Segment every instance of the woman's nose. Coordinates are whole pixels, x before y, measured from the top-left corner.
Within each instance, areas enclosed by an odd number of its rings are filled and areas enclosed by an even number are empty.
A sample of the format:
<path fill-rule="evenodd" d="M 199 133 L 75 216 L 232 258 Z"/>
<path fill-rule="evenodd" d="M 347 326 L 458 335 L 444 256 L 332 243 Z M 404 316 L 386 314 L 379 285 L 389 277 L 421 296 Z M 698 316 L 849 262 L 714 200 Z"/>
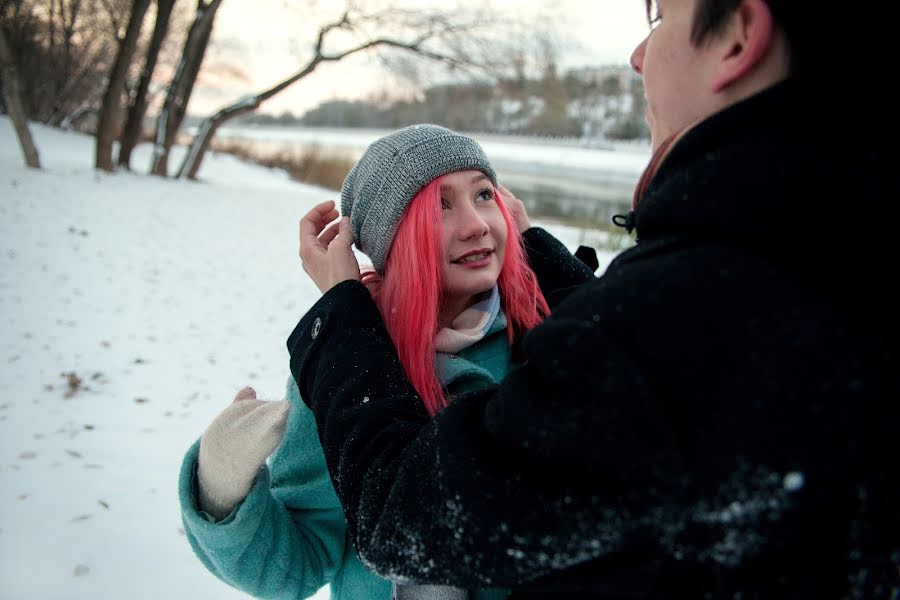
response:
<path fill-rule="evenodd" d="M 636 47 L 633 51 L 630 58 L 630 64 L 635 72 L 642 75 L 643 71 L 643 64 L 646 45 L 649 35 L 647 36 Z"/>
<path fill-rule="evenodd" d="M 458 235 L 460 239 L 464 240 L 478 237 L 482 237 L 489 232 L 489 225 L 474 207 L 470 206 L 463 210 L 458 226 Z"/>

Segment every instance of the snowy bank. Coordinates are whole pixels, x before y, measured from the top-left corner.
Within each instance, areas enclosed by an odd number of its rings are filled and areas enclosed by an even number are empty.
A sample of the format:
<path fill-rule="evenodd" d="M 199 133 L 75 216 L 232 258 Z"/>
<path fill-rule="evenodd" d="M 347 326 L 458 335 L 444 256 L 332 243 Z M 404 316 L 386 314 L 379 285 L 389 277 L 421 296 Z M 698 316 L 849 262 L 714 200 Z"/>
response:
<path fill-rule="evenodd" d="M 0 597 L 17 599 L 176 598 L 245 598 L 209 574 L 194 556 L 182 532 L 175 484 L 183 453 L 244 384 L 252 384 L 263 398 L 280 398 L 289 373 L 285 339 L 300 316 L 318 297 L 317 289 L 302 271 L 297 256 L 297 221 L 315 203 L 335 196 L 332 192 L 290 181 L 283 173 L 240 162 L 233 157 L 211 154 L 203 165 L 200 182 L 173 181 L 134 173 L 104 174 L 92 170 L 93 138 L 31 125 L 44 170 L 24 169 L 16 138 L 6 117 L 0 117 L 0 312 L 4 327 L 0 358 Z M 550 229 L 571 248 L 591 240 L 592 232 L 550 225 Z M 148 146 L 140 146 L 132 162 L 144 172 L 150 160 Z M 602 254 L 601 270 L 612 256 Z"/>

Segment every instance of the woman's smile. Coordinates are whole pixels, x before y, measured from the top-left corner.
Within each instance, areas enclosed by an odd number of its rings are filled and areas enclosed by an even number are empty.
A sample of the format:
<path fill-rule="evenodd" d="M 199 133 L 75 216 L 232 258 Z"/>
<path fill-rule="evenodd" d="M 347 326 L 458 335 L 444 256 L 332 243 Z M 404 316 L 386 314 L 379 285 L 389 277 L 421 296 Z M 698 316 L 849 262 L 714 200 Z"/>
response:
<path fill-rule="evenodd" d="M 470 251 L 459 258 L 451 261 L 454 264 L 469 268 L 481 268 L 490 265 L 495 251 L 492 249 L 483 248 Z"/>

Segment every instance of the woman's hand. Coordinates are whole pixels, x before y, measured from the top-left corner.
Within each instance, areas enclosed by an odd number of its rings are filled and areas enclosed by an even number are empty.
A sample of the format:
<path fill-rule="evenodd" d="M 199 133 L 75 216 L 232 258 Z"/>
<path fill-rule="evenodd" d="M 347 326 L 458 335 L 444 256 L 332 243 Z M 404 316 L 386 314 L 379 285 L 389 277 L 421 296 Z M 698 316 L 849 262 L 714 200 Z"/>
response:
<path fill-rule="evenodd" d="M 235 506 L 247 496 L 260 469 L 282 441 L 290 408 L 289 400 L 265 401 L 256 399 L 256 393 L 251 387 L 246 387 L 237 394 L 232 404 L 216 417 L 201 437 L 198 462 L 199 506 L 218 521 L 228 516 Z"/>
<path fill-rule="evenodd" d="M 513 216 L 518 230 L 520 234 L 532 226 L 523 202 L 510 191 L 502 185 L 498 184 L 498 188 L 506 204 Z"/>
<path fill-rule="evenodd" d="M 359 264 L 352 249 L 353 239 L 348 216 L 337 222 L 333 222 L 339 215 L 334 201 L 327 201 L 317 205 L 302 218 L 299 225 L 299 254 L 303 268 L 323 294 L 342 281 L 351 280 L 361 281 Z"/>

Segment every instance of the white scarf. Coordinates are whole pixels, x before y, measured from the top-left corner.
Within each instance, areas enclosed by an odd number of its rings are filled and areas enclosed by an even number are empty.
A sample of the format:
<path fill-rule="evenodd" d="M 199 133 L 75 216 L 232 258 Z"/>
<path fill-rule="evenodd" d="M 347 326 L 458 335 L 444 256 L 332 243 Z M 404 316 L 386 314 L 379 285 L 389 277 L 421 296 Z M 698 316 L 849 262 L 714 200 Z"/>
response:
<path fill-rule="evenodd" d="M 496 283 L 489 292 L 485 292 L 485 297 L 475 303 L 454 318 L 449 327 L 445 327 L 438 332 L 435 339 L 435 351 L 453 354 L 476 343 L 483 338 L 493 324 L 500 310 L 500 296 Z"/>

